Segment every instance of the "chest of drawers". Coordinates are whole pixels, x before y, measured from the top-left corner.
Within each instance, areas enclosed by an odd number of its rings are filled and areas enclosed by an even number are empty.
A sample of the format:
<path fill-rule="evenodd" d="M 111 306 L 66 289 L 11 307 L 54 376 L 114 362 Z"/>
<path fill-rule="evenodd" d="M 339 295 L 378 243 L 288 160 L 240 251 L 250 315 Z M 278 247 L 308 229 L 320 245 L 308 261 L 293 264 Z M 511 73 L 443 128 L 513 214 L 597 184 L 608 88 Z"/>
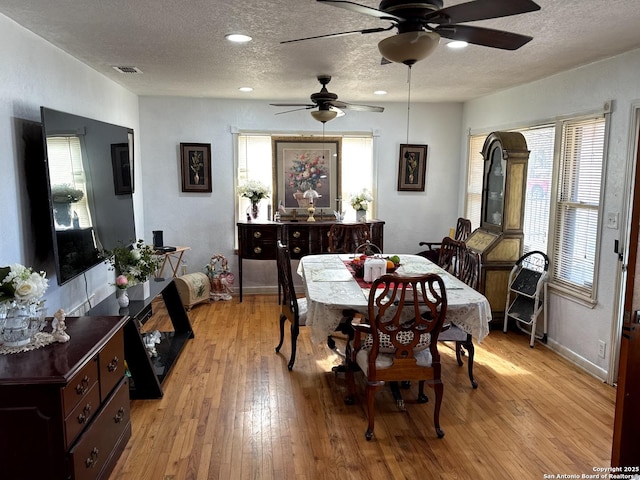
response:
<path fill-rule="evenodd" d="M 131 435 L 128 382 L 125 375 L 123 327 L 128 317 L 67 317 L 67 332 L 71 338 L 69 342 L 62 344 L 57 343 L 32 351 L 9 355 L 0 355 L 0 423 L 2 430 L 0 437 L 0 462 L 3 480 L 32 478 L 53 479 L 99 479 L 108 477 Z"/>

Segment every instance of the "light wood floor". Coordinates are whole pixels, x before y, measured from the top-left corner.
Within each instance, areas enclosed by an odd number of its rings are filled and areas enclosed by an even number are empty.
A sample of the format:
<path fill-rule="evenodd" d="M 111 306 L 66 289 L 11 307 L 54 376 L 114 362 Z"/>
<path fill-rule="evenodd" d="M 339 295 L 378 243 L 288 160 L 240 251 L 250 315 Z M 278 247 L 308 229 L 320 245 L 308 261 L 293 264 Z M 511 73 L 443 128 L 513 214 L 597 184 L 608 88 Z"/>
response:
<path fill-rule="evenodd" d="M 480 388 L 472 390 L 464 367 L 458 368 L 452 348 L 441 346 L 445 392 L 440 422 L 446 437 L 438 440 L 433 425 L 433 404 L 415 404 L 416 386 L 404 393 L 406 412 L 398 411 L 387 388 L 378 393 L 375 436 L 371 442 L 365 441 L 366 417 L 363 395 L 353 407 L 344 405 L 345 379 L 330 372 L 342 359 L 324 345 L 311 345 L 307 329 L 302 327 L 294 371 L 286 370 L 290 348 L 288 336 L 281 354 L 276 354 L 278 307 L 276 297 L 266 295 L 197 306 L 189 313 L 195 332 L 163 386 L 166 395 L 160 400 L 132 400 L 132 437 L 110 478 L 114 480 L 225 479 L 465 479 L 542 479 L 546 475 L 594 473 L 592 468 L 610 466 L 615 389 L 586 374 L 540 344 L 530 350 L 527 336 L 494 330 L 476 350 L 475 373 Z M 162 321 L 163 313 L 157 308 L 152 321 Z M 360 394 L 364 387 L 359 376 Z"/>

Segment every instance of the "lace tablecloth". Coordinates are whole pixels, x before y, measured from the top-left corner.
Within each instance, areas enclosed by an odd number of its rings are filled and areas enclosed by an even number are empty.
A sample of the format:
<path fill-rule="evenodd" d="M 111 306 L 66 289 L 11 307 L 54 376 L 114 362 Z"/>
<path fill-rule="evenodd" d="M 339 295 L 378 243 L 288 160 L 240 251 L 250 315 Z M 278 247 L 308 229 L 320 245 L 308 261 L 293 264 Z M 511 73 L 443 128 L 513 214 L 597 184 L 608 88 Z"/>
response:
<path fill-rule="evenodd" d="M 350 309 L 363 313 L 367 312 L 369 289 L 360 286 L 345 265 L 344 261 L 349 259 L 350 255 L 327 254 L 304 256 L 299 263 L 298 272 L 304 279 L 308 307 L 306 324 L 311 330 L 311 340 L 316 343 L 322 343 L 336 328 L 343 319 L 343 310 Z M 456 325 L 469 334 L 479 343 L 489 334 L 489 323 L 492 319 L 490 304 L 484 296 L 425 258 L 417 255 L 399 255 L 401 264 L 396 273 L 400 275 L 414 275 L 428 273 L 438 273 L 443 279 L 447 292 L 448 306 L 446 320 Z"/>

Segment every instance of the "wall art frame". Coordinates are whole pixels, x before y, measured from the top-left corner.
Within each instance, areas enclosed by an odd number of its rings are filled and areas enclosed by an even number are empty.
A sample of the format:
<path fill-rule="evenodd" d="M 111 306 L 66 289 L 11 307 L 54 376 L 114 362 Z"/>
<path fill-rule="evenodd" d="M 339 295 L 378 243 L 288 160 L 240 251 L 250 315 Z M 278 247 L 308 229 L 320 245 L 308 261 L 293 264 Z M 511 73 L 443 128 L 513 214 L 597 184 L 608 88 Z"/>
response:
<path fill-rule="evenodd" d="M 399 161 L 398 184 L 398 191 L 425 191 L 427 157 L 428 145 L 404 144 L 400 144 Z"/>
<path fill-rule="evenodd" d="M 134 170 L 133 157 L 132 138 L 129 143 L 123 143 L 111 144 L 111 153 L 115 195 L 128 195 L 134 193 Z"/>
<path fill-rule="evenodd" d="M 308 205 L 308 200 L 304 198 L 304 192 L 310 188 L 316 190 L 320 196 L 314 202 L 316 209 L 326 209 L 331 216 L 341 195 L 340 187 L 341 183 L 341 137 L 272 137 L 273 155 L 273 179 L 274 191 L 272 196 L 273 206 L 273 212 L 277 211 L 280 205 L 284 206 L 286 213 L 280 212 L 285 216 L 291 215 L 296 216 L 298 207 L 304 209 L 305 216 Z"/>
<path fill-rule="evenodd" d="M 201 143 L 180 143 L 180 162 L 182 181 L 182 192 L 201 193 L 199 192 L 208 193 L 212 192 L 211 150 L 211 144 Z"/>

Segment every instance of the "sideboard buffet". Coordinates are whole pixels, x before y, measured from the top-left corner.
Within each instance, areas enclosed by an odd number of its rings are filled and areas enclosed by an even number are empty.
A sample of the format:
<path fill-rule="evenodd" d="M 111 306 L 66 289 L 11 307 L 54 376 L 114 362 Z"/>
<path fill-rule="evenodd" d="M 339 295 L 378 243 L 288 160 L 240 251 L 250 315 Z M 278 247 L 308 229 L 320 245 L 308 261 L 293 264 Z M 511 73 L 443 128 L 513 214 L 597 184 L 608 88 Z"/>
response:
<path fill-rule="evenodd" d="M 237 226 L 238 230 L 239 298 L 242 302 L 243 290 L 243 260 L 276 260 L 276 241 L 280 240 L 289 246 L 292 259 L 298 259 L 309 254 L 328 253 L 328 234 L 331 227 L 337 221 L 325 221 L 307 222 L 303 220 L 299 221 L 262 222 L 254 221 L 239 222 Z M 383 251 L 384 220 L 371 220 L 366 222 L 370 229 L 370 241 Z"/>
<path fill-rule="evenodd" d="M 102 316 L 98 317 L 67 317 L 66 323 L 70 341 L 63 343 L 55 343 L 35 350 L 0 356 L 0 477 L 7 480 L 30 479 L 95 479 L 108 478 L 131 436 L 128 378 L 125 374 L 123 328 L 128 320 L 128 316 Z"/>

